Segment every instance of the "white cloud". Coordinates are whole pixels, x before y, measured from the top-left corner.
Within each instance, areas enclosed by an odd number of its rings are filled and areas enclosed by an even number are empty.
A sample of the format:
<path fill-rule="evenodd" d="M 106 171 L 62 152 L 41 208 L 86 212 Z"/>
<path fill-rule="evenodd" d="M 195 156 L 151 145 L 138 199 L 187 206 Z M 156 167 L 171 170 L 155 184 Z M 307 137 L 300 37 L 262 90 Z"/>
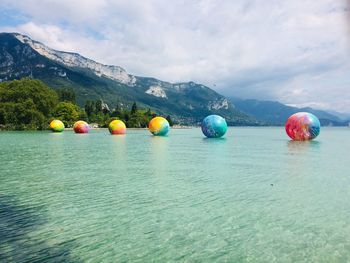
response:
<path fill-rule="evenodd" d="M 28 16 L 28 22 L 10 28 L 26 34 L 54 48 L 77 52 L 103 63 L 120 65 L 133 74 L 155 77 L 173 82 L 193 80 L 210 86 L 225 94 L 246 97 L 280 100 L 285 103 L 305 105 L 318 105 L 344 111 L 350 111 L 348 89 L 350 85 L 349 68 L 349 42 L 346 16 L 348 12 L 346 2 L 330 0 L 278 1 L 249 0 L 229 1 L 220 0 L 188 1 L 181 0 L 175 1 L 150 0 L 146 1 L 75 1 L 61 0 L 41 1 L 37 0 L 17 1 L 0 0 L 0 4 L 19 11 Z"/>

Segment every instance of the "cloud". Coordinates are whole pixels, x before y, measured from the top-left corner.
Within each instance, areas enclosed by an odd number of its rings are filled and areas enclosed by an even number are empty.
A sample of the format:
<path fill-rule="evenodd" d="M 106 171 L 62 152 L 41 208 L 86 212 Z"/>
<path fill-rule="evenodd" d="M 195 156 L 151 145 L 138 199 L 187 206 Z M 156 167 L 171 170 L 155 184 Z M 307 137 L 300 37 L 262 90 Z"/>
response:
<path fill-rule="evenodd" d="M 7 6 L 7 10 L 23 14 L 27 21 L 14 25 L 8 24 L 0 25 L 1 30 L 16 30 L 57 49 L 77 52 L 103 63 L 119 65 L 135 75 L 151 76 L 174 82 L 193 80 L 207 85 L 226 95 L 250 98 L 258 98 L 279 100 L 285 103 L 305 105 L 318 105 L 342 111 L 350 111 L 348 89 L 350 84 L 349 69 L 349 30 L 346 18 L 349 12 L 346 1 L 323 0 L 315 1 L 311 0 L 299 1 L 290 0 L 282 1 L 242 0 L 164 1 L 158 0 L 136 1 L 75 1 L 61 0 L 41 1 L 37 0 L 17 1 L 0 0 L 1 6 Z"/>

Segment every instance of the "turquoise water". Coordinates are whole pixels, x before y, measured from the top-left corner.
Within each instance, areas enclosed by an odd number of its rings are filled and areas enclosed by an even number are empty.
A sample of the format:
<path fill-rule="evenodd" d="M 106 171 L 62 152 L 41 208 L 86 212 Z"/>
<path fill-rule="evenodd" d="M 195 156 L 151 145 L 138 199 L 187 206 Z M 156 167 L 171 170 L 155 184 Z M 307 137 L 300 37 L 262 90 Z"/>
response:
<path fill-rule="evenodd" d="M 350 128 L 323 128 L 319 137 L 314 142 L 290 142 L 282 128 L 230 128 L 225 139 L 204 139 L 199 129 L 171 130 L 168 137 L 153 137 L 145 130 L 129 130 L 127 136 L 110 136 L 106 130 L 94 131 L 86 135 L 77 135 L 70 131 L 59 134 L 44 132 L 0 132 L 0 262 L 345 262 L 350 261 L 350 174 L 349 170 Z"/>

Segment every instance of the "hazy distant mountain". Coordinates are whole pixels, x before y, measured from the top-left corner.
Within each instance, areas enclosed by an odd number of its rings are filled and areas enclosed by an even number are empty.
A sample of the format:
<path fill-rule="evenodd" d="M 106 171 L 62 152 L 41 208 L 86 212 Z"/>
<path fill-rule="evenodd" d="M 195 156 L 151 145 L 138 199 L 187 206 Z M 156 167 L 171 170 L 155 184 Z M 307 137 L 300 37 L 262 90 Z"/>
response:
<path fill-rule="evenodd" d="M 335 111 L 329 110 L 331 111 L 327 111 L 331 114 L 339 118 L 340 120 L 345 121 L 350 121 L 350 113 L 342 113 Z"/>
<path fill-rule="evenodd" d="M 10 80 L 28 76 L 39 79 L 54 88 L 72 87 L 76 93 L 78 102 L 81 106 L 88 100 L 103 99 L 112 109 L 116 104 L 129 105 L 135 101 L 144 107 L 149 107 L 162 114 L 171 114 L 175 119 L 189 123 L 196 123 L 209 114 L 219 114 L 225 117 L 230 124 L 243 125 L 255 125 L 259 123 L 253 118 L 238 110 L 228 99 L 207 87 L 193 82 L 183 83 L 171 83 L 152 78 L 134 76 L 128 73 L 122 68 L 118 66 L 109 66 L 101 64 L 78 54 L 54 50 L 21 34 L 13 33 L 0 33 L 0 81 Z"/>
<path fill-rule="evenodd" d="M 237 98 L 230 98 L 231 102 L 235 104 L 237 108 L 260 121 L 267 125 L 284 125 L 289 116 L 295 113 L 300 111 L 309 112 L 317 116 L 323 126 L 345 126 L 348 122 L 340 119 L 340 118 L 330 113 L 321 110 L 317 110 L 310 108 L 299 108 L 288 106 L 278 102 L 274 101 L 263 101 L 251 99 L 247 99 L 245 100 Z"/>

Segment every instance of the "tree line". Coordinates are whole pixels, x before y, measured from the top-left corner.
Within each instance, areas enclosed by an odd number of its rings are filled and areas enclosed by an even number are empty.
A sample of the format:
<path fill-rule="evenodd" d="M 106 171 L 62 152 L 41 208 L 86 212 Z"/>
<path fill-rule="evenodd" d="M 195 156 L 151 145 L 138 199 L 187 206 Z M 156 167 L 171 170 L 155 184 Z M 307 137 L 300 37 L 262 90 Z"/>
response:
<path fill-rule="evenodd" d="M 0 83 L 0 129 L 11 130 L 40 130 L 47 129 L 51 120 L 55 119 L 59 119 L 64 123 L 66 127 L 72 127 L 77 120 L 83 120 L 90 123 L 94 123 L 100 127 L 107 127 L 110 122 L 115 119 L 119 119 L 125 122 L 126 126 L 130 128 L 142 128 L 146 127 L 151 119 L 157 114 L 149 109 L 139 108 L 135 101 L 130 108 L 117 104 L 114 109 L 110 109 L 108 105 L 101 100 L 89 100 L 85 102 L 84 108 L 80 108 L 76 102 L 76 96 L 73 90 L 68 88 L 53 90 L 39 80 L 24 78 L 25 79 L 4 82 Z M 171 126 L 173 123 L 170 116 L 166 116 Z"/>

